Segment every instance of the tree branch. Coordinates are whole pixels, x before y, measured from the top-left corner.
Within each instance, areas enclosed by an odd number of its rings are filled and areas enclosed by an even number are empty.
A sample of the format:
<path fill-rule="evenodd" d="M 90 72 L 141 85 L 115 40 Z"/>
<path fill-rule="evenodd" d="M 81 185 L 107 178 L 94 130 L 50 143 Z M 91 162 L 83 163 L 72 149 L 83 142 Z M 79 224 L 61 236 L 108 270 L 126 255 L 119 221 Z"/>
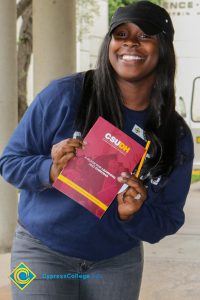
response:
<path fill-rule="evenodd" d="M 32 4 L 32 0 L 21 0 L 17 5 L 17 19 L 21 16 L 29 5 Z"/>
<path fill-rule="evenodd" d="M 18 115 L 19 121 L 27 108 L 27 81 L 28 73 L 30 62 L 32 50 L 32 5 L 29 5 L 26 9 L 22 15 L 22 23 L 19 36 L 18 49 Z"/>

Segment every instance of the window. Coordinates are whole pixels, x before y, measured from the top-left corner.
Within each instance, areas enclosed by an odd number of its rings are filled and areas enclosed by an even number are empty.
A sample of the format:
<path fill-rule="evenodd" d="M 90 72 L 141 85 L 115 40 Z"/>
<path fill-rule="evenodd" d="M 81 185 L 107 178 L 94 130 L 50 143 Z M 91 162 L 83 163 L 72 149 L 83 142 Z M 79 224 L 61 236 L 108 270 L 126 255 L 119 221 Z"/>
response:
<path fill-rule="evenodd" d="M 183 118 L 186 118 L 186 109 L 184 100 L 182 96 L 181 95 L 178 99 L 178 110 L 180 114 Z"/>

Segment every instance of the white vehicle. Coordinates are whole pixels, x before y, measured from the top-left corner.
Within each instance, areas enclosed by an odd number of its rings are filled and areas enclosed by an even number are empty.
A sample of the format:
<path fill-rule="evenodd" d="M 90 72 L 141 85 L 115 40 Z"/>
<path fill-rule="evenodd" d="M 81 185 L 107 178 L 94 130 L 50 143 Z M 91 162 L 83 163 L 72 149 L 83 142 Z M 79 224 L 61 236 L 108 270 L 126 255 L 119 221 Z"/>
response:
<path fill-rule="evenodd" d="M 169 1 L 161 1 L 161 5 L 169 12 L 173 22 L 175 30 L 175 37 L 174 42 L 177 60 L 176 90 L 177 111 L 182 115 L 190 127 L 193 135 L 195 152 L 194 169 L 200 169 L 200 34 L 199 30 L 200 26 L 200 0 L 188 1 L 173 0 Z"/>

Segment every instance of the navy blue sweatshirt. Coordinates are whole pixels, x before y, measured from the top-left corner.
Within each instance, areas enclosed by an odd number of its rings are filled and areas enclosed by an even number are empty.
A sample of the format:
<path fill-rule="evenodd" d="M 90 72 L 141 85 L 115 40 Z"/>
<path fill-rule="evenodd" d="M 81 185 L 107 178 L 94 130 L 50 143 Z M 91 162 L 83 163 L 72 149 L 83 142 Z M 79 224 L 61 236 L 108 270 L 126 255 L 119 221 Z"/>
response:
<path fill-rule="evenodd" d="M 74 130 L 73 125 L 80 99 L 80 95 L 83 79 L 83 73 L 78 73 L 52 82 L 49 86 L 39 93 L 26 112 L 18 127 L 13 134 L 0 159 L 0 174 L 10 183 L 20 190 L 19 213 L 19 221 L 30 233 L 51 249 L 67 255 L 95 261 L 112 257 L 126 251 L 139 244 L 141 240 L 154 244 L 167 235 L 173 234 L 184 224 L 184 214 L 183 209 L 190 185 L 193 155 L 193 143 L 191 134 L 188 128 L 182 136 L 177 136 L 177 156 L 181 158 L 176 167 L 169 177 L 156 182 L 149 182 L 148 197 L 144 204 L 130 221 L 120 221 L 117 211 L 117 200 L 115 199 L 105 214 L 100 220 L 80 205 L 51 186 L 49 175 L 52 162 L 50 153 L 53 145 L 67 138 L 72 137 Z M 132 130 L 135 125 L 143 128 L 147 115 L 147 111 L 135 111 L 124 108 L 125 125 L 124 132 L 131 136 L 137 138 Z"/>

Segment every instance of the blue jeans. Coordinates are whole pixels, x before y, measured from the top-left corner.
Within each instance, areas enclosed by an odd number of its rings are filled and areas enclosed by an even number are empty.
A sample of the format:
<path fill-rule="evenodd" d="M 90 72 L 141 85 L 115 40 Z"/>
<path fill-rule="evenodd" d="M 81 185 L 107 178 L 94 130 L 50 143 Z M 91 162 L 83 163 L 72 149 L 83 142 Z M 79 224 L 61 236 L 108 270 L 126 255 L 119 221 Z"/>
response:
<path fill-rule="evenodd" d="M 51 250 L 34 237 L 24 228 L 18 224 L 16 229 L 16 233 L 13 242 L 11 260 L 11 271 L 15 268 L 22 262 L 26 264 L 37 276 L 24 290 L 20 290 L 12 281 L 12 294 L 14 300 L 22 300 L 26 299 L 41 300 L 119 300 L 137 300 L 139 296 L 143 266 L 143 245 L 133 248 L 129 251 L 117 256 L 107 259 L 99 261 L 89 261 L 64 255 Z"/>

